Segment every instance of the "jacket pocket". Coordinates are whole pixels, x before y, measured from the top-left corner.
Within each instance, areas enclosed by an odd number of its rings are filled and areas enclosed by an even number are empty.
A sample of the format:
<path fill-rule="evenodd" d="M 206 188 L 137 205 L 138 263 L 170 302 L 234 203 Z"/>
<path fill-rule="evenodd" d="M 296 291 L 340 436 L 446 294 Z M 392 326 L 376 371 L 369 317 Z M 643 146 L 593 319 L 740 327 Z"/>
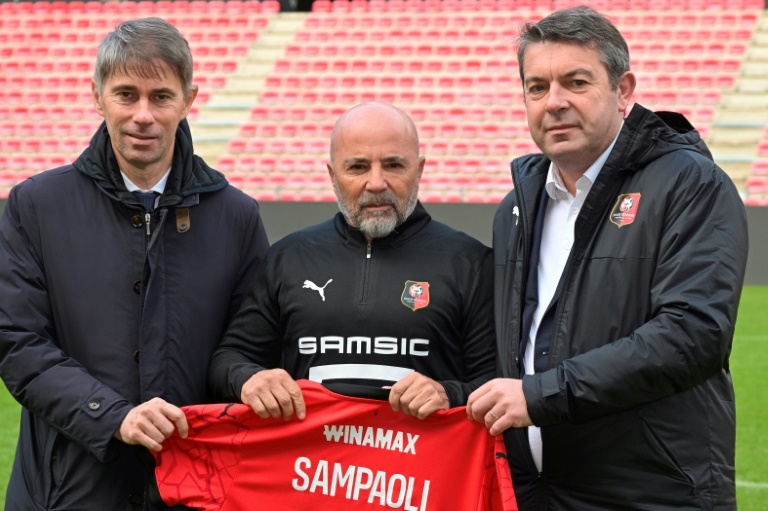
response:
<path fill-rule="evenodd" d="M 671 448 L 665 440 L 659 436 L 652 426 L 647 421 L 643 419 L 643 424 L 647 441 L 649 445 L 657 455 L 657 459 L 664 471 L 658 475 L 666 476 L 683 483 L 690 487 L 694 493 L 697 493 L 696 481 L 686 472 Z"/>
<path fill-rule="evenodd" d="M 55 466 L 60 459 L 57 453 L 60 442 L 60 436 L 54 429 L 47 429 L 48 434 L 44 446 L 43 455 L 36 476 L 34 499 L 39 506 L 43 509 L 49 509 L 55 498 L 59 484 L 60 479 L 56 478 L 56 471 Z"/>

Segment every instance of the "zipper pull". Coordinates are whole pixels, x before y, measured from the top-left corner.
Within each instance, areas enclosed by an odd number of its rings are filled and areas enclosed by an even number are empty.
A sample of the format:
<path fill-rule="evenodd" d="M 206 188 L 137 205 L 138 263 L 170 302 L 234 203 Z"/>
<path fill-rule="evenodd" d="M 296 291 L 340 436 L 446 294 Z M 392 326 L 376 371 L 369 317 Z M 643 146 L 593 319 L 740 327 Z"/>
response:
<path fill-rule="evenodd" d="M 151 215 L 148 211 L 145 214 L 146 234 L 148 238 L 151 234 L 150 229 Z"/>
<path fill-rule="evenodd" d="M 370 259 L 371 257 L 371 241 L 369 241 L 367 242 L 366 259 Z"/>

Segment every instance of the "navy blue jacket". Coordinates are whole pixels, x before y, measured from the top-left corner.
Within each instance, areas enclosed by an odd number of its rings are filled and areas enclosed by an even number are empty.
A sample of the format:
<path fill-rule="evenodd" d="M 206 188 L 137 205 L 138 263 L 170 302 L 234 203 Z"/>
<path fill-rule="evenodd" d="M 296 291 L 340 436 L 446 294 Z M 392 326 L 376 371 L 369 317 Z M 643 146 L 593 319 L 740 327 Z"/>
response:
<path fill-rule="evenodd" d="M 0 227 L 0 375 L 11 393 L 23 406 L 20 434 L 5 509 L 123 510 L 149 508 L 146 491 L 151 473 L 151 458 L 143 447 L 127 446 L 112 437 L 131 407 L 158 396 L 178 406 L 207 402 L 206 375 L 209 358 L 238 307 L 268 247 L 257 204 L 194 155 L 187 124 L 183 121 L 177 133 L 173 164 L 166 188 L 148 226 L 143 209 L 123 184 L 104 123 L 75 163 L 34 176 L 12 190 Z"/>

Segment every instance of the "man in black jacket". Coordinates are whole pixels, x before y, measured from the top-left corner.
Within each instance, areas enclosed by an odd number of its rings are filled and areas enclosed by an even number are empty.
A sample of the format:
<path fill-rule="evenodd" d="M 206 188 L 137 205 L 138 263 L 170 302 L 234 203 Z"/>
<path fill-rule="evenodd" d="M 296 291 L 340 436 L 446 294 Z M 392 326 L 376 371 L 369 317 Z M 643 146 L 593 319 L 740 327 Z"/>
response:
<path fill-rule="evenodd" d="M 735 509 L 734 466 L 735 422 L 734 396 L 728 362 L 747 255 L 746 219 L 742 202 L 730 179 L 715 163 L 699 135 L 681 114 L 654 113 L 631 103 L 636 81 L 630 69 L 626 42 L 606 18 L 585 7 L 557 12 L 522 30 L 518 54 L 531 136 L 544 154 L 524 156 L 511 163 L 515 188 L 499 206 L 494 222 L 495 312 L 500 377 L 474 392 L 467 405 L 471 418 L 485 423 L 493 435 L 504 434 L 520 510 L 726 510 Z"/>
<path fill-rule="evenodd" d="M 490 250 L 477 241 L 431 219 L 417 200 L 419 180 L 424 167 L 415 127 L 408 116 L 391 105 L 376 103 L 359 105 L 342 115 L 336 124 L 331 139 L 331 160 L 328 167 L 341 212 L 333 219 L 284 238 L 271 247 L 264 266 L 244 306 L 231 325 L 213 359 L 209 379 L 219 399 L 243 401 L 262 417 L 304 418 L 305 404 L 294 379 L 305 378 L 320 382 L 392 387 L 388 395 L 392 408 L 423 419 L 434 411 L 465 404 L 470 393 L 493 376 L 492 262 Z"/>
<path fill-rule="evenodd" d="M 194 154 L 186 117 L 198 91 L 192 80 L 192 58 L 186 40 L 166 21 L 150 18 L 123 22 L 99 46 L 93 86 L 94 107 L 105 120 L 75 163 L 37 175 L 13 188 L 0 227 L 0 375 L 12 394 L 23 405 L 19 440 L 5 505 L 7 511 L 38 509 L 97 510 L 148 509 L 147 488 L 153 477 L 149 449 L 157 451 L 174 430 L 186 435 L 187 422 L 179 406 L 209 401 L 205 377 L 211 354 L 239 305 L 268 245 L 256 202 L 228 185 L 224 177 Z"/>

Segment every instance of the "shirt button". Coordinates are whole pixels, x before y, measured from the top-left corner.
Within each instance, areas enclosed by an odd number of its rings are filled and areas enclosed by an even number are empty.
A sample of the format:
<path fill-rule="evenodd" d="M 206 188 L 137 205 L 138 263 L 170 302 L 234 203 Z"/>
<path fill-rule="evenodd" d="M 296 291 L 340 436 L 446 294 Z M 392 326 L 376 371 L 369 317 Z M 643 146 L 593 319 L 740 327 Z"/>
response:
<path fill-rule="evenodd" d="M 133 227 L 138 228 L 142 227 L 143 223 L 143 220 L 141 215 L 133 215 L 131 218 L 131 223 Z"/>
<path fill-rule="evenodd" d="M 131 494 L 129 497 L 129 503 L 133 505 L 139 505 L 142 503 L 142 499 L 140 495 L 135 494 Z"/>
<path fill-rule="evenodd" d="M 88 403 L 88 407 L 92 410 L 95 411 L 99 409 L 100 407 L 100 402 L 96 401 L 92 401 Z"/>
<path fill-rule="evenodd" d="M 134 291 L 138 294 L 140 294 L 142 290 L 142 285 L 141 281 L 136 281 L 133 285 L 133 287 Z"/>
<path fill-rule="evenodd" d="M 133 358 L 135 362 L 139 362 L 140 355 L 140 351 L 138 350 L 136 350 L 133 354 Z"/>

